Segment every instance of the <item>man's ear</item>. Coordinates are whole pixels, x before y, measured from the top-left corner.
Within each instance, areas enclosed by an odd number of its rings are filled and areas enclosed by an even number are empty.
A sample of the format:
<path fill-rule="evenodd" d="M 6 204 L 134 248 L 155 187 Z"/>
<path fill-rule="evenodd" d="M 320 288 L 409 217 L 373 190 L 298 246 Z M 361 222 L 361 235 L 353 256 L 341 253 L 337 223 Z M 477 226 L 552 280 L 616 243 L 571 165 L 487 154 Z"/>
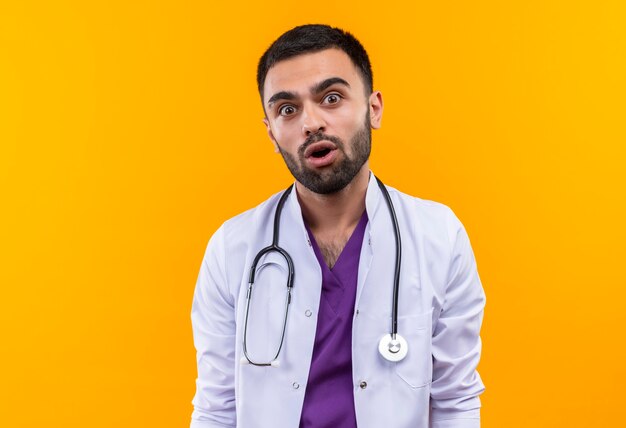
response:
<path fill-rule="evenodd" d="M 380 91 L 373 91 L 369 98 L 369 110 L 371 126 L 374 129 L 380 129 L 381 125 L 383 110 L 383 100 L 382 95 Z"/>
<path fill-rule="evenodd" d="M 263 123 L 265 124 L 268 135 L 274 147 L 274 149 L 275 153 L 279 153 L 279 148 L 275 138 L 274 138 L 269 121 L 266 117 L 263 119 Z"/>

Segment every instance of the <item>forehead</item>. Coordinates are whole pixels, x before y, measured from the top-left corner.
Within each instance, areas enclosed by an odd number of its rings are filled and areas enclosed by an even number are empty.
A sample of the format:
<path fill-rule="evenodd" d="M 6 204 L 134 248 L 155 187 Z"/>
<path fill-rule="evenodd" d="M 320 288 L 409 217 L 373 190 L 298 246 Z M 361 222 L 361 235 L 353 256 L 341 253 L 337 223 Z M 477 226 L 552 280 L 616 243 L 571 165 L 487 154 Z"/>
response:
<path fill-rule="evenodd" d="M 363 88 L 363 83 L 360 74 L 348 55 L 340 49 L 333 48 L 316 52 L 299 55 L 279 62 L 269 69 L 265 81 L 263 99 L 266 100 L 273 94 L 280 91 L 288 91 L 304 94 L 313 85 L 331 77 L 340 77 L 350 84 L 351 88 L 356 89 Z"/>

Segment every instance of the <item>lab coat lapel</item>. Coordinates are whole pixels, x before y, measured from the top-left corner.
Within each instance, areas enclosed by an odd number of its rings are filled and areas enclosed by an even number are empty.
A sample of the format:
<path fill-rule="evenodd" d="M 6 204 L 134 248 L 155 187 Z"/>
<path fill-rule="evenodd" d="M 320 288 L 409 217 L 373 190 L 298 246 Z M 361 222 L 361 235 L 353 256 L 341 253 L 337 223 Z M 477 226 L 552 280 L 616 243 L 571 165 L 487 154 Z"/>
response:
<path fill-rule="evenodd" d="M 370 177 L 366 194 L 366 209 L 368 217 L 368 222 L 361 250 L 357 286 L 357 291 L 355 304 L 355 308 L 358 309 L 360 304 L 360 300 L 365 282 L 367 278 L 371 265 L 373 255 L 372 242 L 373 235 L 378 228 L 375 226 L 376 218 L 378 214 L 380 198 L 380 191 L 373 173 L 370 173 Z"/>
<path fill-rule="evenodd" d="M 280 244 L 292 255 L 294 266 L 294 283 L 286 330 L 284 347 L 280 358 L 282 367 L 278 369 L 281 384 L 280 390 L 285 392 L 283 403 L 283 408 L 288 410 L 283 419 L 287 423 L 279 426 L 298 426 L 305 394 L 313 352 L 322 286 L 322 272 L 304 224 L 301 208 L 298 201 L 297 193 L 294 189 L 289 196 L 281 226 Z"/>
<path fill-rule="evenodd" d="M 290 343 L 286 350 L 285 360 L 293 364 L 302 364 L 302 370 L 306 372 L 306 376 L 302 381 L 303 385 L 307 380 L 314 343 L 322 284 L 322 273 L 303 221 L 302 212 L 297 197 L 297 192 L 294 190 L 289 197 L 287 214 L 281 226 L 285 229 L 282 240 L 286 250 L 292 254 L 295 271 L 293 292 L 286 338 Z M 300 366 L 296 369 L 300 372 Z"/>

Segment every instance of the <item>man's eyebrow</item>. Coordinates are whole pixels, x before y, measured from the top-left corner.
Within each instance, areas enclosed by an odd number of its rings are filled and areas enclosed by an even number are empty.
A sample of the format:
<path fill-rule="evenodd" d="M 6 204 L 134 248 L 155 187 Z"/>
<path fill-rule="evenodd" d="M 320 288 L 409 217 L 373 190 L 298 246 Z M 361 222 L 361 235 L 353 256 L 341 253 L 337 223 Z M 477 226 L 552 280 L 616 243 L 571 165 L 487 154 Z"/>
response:
<path fill-rule="evenodd" d="M 295 93 L 286 91 L 280 91 L 270 97 L 267 103 L 268 107 L 271 107 L 276 101 L 281 100 L 293 100 L 297 98 Z"/>
<path fill-rule="evenodd" d="M 329 87 L 336 84 L 340 84 L 349 88 L 351 87 L 348 82 L 343 79 L 339 77 L 332 77 L 325 80 L 314 85 L 310 90 L 312 94 L 318 94 L 324 91 Z"/>
<path fill-rule="evenodd" d="M 311 87 L 310 92 L 315 95 L 316 95 L 324 91 L 332 85 L 339 84 L 350 88 L 350 84 L 345 80 L 339 77 L 333 77 L 324 80 L 318 83 Z M 293 100 L 297 98 L 297 96 L 294 92 L 284 91 L 280 91 L 269 98 L 267 102 L 268 107 L 270 107 L 279 100 Z"/>

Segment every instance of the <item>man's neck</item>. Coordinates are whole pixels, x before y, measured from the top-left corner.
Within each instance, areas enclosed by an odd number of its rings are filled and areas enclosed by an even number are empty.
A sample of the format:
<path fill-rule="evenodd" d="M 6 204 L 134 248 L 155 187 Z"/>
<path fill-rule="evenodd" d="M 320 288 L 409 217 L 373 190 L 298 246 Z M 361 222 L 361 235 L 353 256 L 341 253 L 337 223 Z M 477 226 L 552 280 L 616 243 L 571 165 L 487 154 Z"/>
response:
<path fill-rule="evenodd" d="M 358 223 L 365 209 L 365 197 L 369 181 L 369 168 L 367 162 L 352 181 L 341 191 L 327 195 L 315 193 L 296 182 L 296 188 L 304 219 L 314 235 L 343 234 L 350 233 Z"/>

